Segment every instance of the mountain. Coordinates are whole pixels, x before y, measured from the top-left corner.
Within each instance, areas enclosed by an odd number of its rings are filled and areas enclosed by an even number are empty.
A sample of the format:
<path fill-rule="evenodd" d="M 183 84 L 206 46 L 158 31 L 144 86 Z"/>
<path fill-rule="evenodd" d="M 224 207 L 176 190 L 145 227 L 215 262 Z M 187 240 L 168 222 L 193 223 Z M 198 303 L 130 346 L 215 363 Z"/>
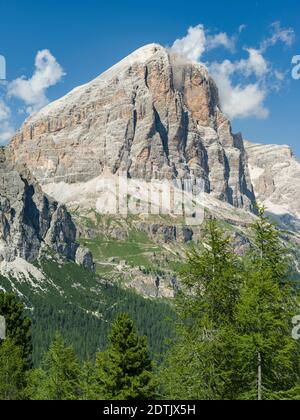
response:
<path fill-rule="evenodd" d="M 128 312 L 135 321 L 140 333 L 148 336 L 152 353 L 157 354 L 163 351 L 165 338 L 172 336 L 172 329 L 165 320 L 174 316 L 170 306 L 162 302 L 147 301 L 132 291 L 123 290 L 118 285 L 99 278 L 94 272 L 94 265 L 91 251 L 80 246 L 76 240 L 77 229 L 70 214 L 64 205 L 58 203 L 44 193 L 30 172 L 23 166 L 12 163 L 8 149 L 0 148 L 0 291 L 14 292 L 25 304 L 27 312 L 33 320 L 33 360 L 35 364 L 39 363 L 44 352 L 48 350 L 56 331 L 61 331 L 66 339 L 73 344 L 79 356 L 84 360 L 105 346 L 110 324 L 119 312 Z"/>
<path fill-rule="evenodd" d="M 183 259 L 188 243 L 200 241 L 202 236 L 201 226 L 189 226 L 183 218 L 169 214 L 159 215 L 130 214 L 129 218 L 121 214 L 104 214 L 98 210 L 116 199 L 113 194 L 106 198 L 101 187 L 103 180 L 125 173 L 130 180 L 137 180 L 141 190 L 147 190 L 146 183 L 152 180 L 177 179 L 183 180 L 192 175 L 203 181 L 205 191 L 201 203 L 206 217 L 213 216 L 222 221 L 231 233 L 233 242 L 240 253 L 248 243 L 247 229 L 255 218 L 256 199 L 269 206 L 269 211 L 279 219 L 281 226 L 295 232 L 299 230 L 298 220 L 299 204 L 292 196 L 298 196 L 297 180 L 291 185 L 288 180 L 298 175 L 299 167 L 289 149 L 272 146 L 259 146 L 243 141 L 242 134 L 233 134 L 230 122 L 222 112 L 216 84 L 204 66 L 191 62 L 159 45 L 151 44 L 136 51 L 92 81 L 75 89 L 62 98 L 50 104 L 27 120 L 12 140 L 8 150 L 15 165 L 25 165 L 38 181 L 45 193 L 67 206 L 77 227 L 77 239 L 83 247 L 93 251 L 98 273 L 150 297 L 172 297 L 178 285 L 174 281 L 174 269 L 179 259 Z M 298 247 L 298 243 L 292 236 L 292 247 Z M 147 204 L 147 195 L 141 200 Z"/>
<path fill-rule="evenodd" d="M 249 142 L 245 142 L 245 146 L 247 151 L 251 178 L 258 201 L 265 205 L 268 212 L 273 217 L 283 226 L 296 232 L 300 232 L 300 162 L 297 160 L 289 146 L 268 145 L 254 144 Z"/>
<path fill-rule="evenodd" d="M 0 154 L 0 272 L 4 275 L 10 273 L 17 273 L 20 269 L 23 273 L 27 269 L 35 271 L 30 264 L 38 259 L 43 250 L 47 249 L 72 261 L 77 261 L 92 269 L 92 265 L 87 264 L 91 256 L 90 252 L 79 247 L 76 241 L 76 228 L 69 213 L 64 205 L 58 203 L 43 193 L 41 188 L 36 182 L 28 170 L 24 167 L 14 165 L 11 161 L 8 150 L 1 148 Z"/>
<path fill-rule="evenodd" d="M 233 245 L 241 255 L 249 245 L 248 228 L 255 219 L 256 199 L 267 206 L 270 216 L 275 217 L 283 228 L 282 237 L 293 255 L 297 271 L 300 256 L 299 211 L 299 164 L 288 147 L 258 145 L 243 141 L 242 134 L 232 134 L 230 122 L 221 111 L 217 86 L 204 66 L 190 62 L 158 45 L 152 44 L 138 50 L 88 84 L 77 88 L 64 97 L 50 104 L 27 120 L 6 148 L 0 151 L 0 289 L 14 291 L 23 299 L 34 320 L 35 361 L 39 360 L 40 354 L 49 344 L 55 330 L 62 330 L 83 357 L 104 346 L 107 327 L 117 312 L 126 311 L 135 319 L 141 333 L 149 335 L 152 352 L 161 351 L 165 337 L 169 337 L 171 329 L 164 320 L 173 316 L 168 300 L 177 293 L 179 286 L 176 271 L 191 243 L 202 241 L 202 225 L 189 225 L 184 217 L 172 214 L 103 214 L 98 210 L 115 199 L 114 195 L 105 196 L 102 189 L 103 181 L 125 173 L 145 193 L 150 180 L 184 180 L 193 175 L 203 181 L 205 191 L 200 204 L 205 217 L 215 216 L 231 236 Z M 101 337 L 96 334 L 101 324 Z"/>
<path fill-rule="evenodd" d="M 85 184 L 108 172 L 114 174 L 124 171 L 130 177 L 144 180 L 182 178 L 191 173 L 205 182 L 205 191 L 212 197 L 240 209 L 251 210 L 255 200 L 250 179 L 246 155 L 241 135 L 232 134 L 230 123 L 221 111 L 217 87 L 205 68 L 201 65 L 190 62 L 158 45 L 150 44 L 138 50 L 88 84 L 77 88 L 64 97 L 46 107 L 26 121 L 11 143 L 11 153 L 15 162 L 25 164 L 45 189 L 54 194 L 56 199 L 65 199 L 74 184 L 79 184 L 82 192 Z M 87 197 L 90 206 L 95 208 L 89 189 L 88 196 L 80 200 L 85 202 Z"/>

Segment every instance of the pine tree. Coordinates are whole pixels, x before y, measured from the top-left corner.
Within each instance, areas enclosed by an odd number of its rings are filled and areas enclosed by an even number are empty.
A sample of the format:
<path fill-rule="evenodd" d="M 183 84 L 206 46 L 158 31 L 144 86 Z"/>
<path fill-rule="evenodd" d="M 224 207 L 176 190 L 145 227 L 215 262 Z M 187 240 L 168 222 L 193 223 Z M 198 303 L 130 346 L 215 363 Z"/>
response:
<path fill-rule="evenodd" d="M 20 347 L 16 345 L 12 339 L 8 338 L 4 340 L 0 347 L 0 400 L 20 400 L 24 398 L 25 394 L 24 392 L 25 388 L 25 369 L 22 351 Z"/>
<path fill-rule="evenodd" d="M 31 320 L 24 315 L 24 305 L 18 302 L 14 294 L 4 293 L 6 292 L 0 292 L 0 315 L 4 317 L 6 322 L 6 337 L 12 339 L 16 346 L 20 348 L 22 353 L 22 357 L 24 361 L 24 368 L 25 370 L 30 368 L 32 364 L 31 362 L 32 354 L 31 329 Z M 1 339 L 0 344 L 1 346 Z"/>
<path fill-rule="evenodd" d="M 120 400 L 146 400 L 153 399 L 155 395 L 155 384 L 153 370 L 153 366 L 148 353 L 146 338 L 142 337 L 138 337 L 137 333 L 132 322 L 127 314 L 121 314 L 114 323 L 109 338 L 109 346 L 105 352 L 97 354 L 96 364 L 98 373 L 100 388 L 105 399 Z"/>
<path fill-rule="evenodd" d="M 67 346 L 61 336 L 57 334 L 55 339 L 44 359 L 41 369 L 33 370 L 29 377 L 29 385 L 27 391 L 30 399 L 37 400 L 76 400 L 80 398 L 80 380 L 81 372 L 80 367 L 73 349 Z"/>
<path fill-rule="evenodd" d="M 168 398 L 211 400 L 216 399 L 230 399 L 233 393 L 234 373 L 232 361 L 234 355 L 232 344 L 234 333 L 233 327 L 242 278 L 242 267 L 239 260 L 233 250 L 230 239 L 218 225 L 216 221 L 212 219 L 207 222 L 200 249 L 193 248 L 187 255 L 187 260 L 180 272 L 182 282 L 186 289 L 177 297 L 177 308 L 180 321 L 178 328 L 178 341 L 168 355 L 161 371 L 161 379 L 164 385 L 164 395 Z"/>
<path fill-rule="evenodd" d="M 241 265 L 235 253 L 229 236 L 219 227 L 218 222 L 214 219 L 210 219 L 207 223 L 204 231 L 204 235 L 200 249 L 193 248 L 187 254 L 187 263 L 183 265 L 180 271 L 180 276 L 183 284 L 190 293 L 182 294 L 178 302 L 179 307 L 182 316 L 189 318 L 193 317 L 202 323 L 208 322 L 213 324 L 213 328 L 233 322 L 235 308 L 239 295 L 241 276 L 238 271 L 241 271 Z"/>
<path fill-rule="evenodd" d="M 208 222 L 207 231 L 201 250 L 193 250 L 188 255 L 188 260 L 181 271 L 184 285 L 190 290 L 181 294 L 177 301 L 178 314 L 181 321 L 178 331 L 179 337 L 175 346 L 170 350 L 161 372 L 164 395 L 170 399 L 176 398 L 187 399 L 259 399 L 300 399 L 299 391 L 300 363 L 299 343 L 293 340 L 291 333 L 291 320 L 297 312 L 297 302 L 296 295 L 287 277 L 288 261 L 285 250 L 281 244 L 279 234 L 260 209 L 258 219 L 252 227 L 253 235 L 252 245 L 247 258 L 237 258 L 231 249 L 229 240 L 213 221 Z"/>
<path fill-rule="evenodd" d="M 93 401 L 98 400 L 103 400 L 103 396 L 101 388 L 99 385 L 95 363 L 89 360 L 84 363 L 81 374 L 80 379 L 80 389 L 81 391 L 80 400 L 88 401 L 91 400 Z"/>
<path fill-rule="evenodd" d="M 279 233 L 273 224 L 269 222 L 264 213 L 264 209 L 259 209 L 259 219 L 252 225 L 253 235 L 253 241 L 249 256 L 247 275 L 238 306 L 236 321 L 237 321 L 237 332 L 238 362 L 236 368 L 240 381 L 240 398 L 253 399 L 276 399 L 278 393 L 287 392 L 299 383 L 300 372 L 299 367 L 299 344 L 293 340 L 291 333 L 291 320 L 297 312 L 297 303 L 296 294 L 287 278 L 288 268 L 287 252 L 281 244 Z"/>

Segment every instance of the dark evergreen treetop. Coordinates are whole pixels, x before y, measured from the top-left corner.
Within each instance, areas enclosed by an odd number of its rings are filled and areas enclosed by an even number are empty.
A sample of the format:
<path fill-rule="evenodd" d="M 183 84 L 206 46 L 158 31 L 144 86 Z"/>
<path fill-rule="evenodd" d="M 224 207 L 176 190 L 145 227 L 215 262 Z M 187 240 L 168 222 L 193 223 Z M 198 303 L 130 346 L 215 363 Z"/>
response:
<path fill-rule="evenodd" d="M 144 400 L 153 399 L 155 392 L 155 387 L 152 362 L 149 356 L 146 338 L 138 336 L 132 321 L 127 314 L 120 314 L 113 325 L 109 339 L 109 345 L 106 351 L 97 355 L 97 365 L 100 383 L 102 384 L 103 393 L 108 399 L 125 400 Z"/>
<path fill-rule="evenodd" d="M 20 346 L 22 353 L 22 357 L 24 361 L 26 369 L 27 368 L 31 367 L 32 350 L 31 333 L 31 321 L 28 317 L 23 314 L 25 309 L 23 304 L 19 302 L 14 294 L 8 293 L 0 292 L 0 315 L 4 317 L 6 322 L 6 336 L 14 341 L 15 345 Z"/>

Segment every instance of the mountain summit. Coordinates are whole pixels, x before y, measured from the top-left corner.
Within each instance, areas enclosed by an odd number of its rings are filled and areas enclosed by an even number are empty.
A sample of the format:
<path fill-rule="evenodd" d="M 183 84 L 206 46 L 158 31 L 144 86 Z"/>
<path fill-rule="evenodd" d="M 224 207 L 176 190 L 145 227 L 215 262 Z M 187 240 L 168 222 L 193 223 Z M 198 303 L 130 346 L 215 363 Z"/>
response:
<path fill-rule="evenodd" d="M 150 44 L 136 51 L 88 84 L 77 88 L 64 97 L 49 105 L 27 120 L 12 141 L 10 147 L 14 161 L 26 165 L 43 186 L 61 184 L 66 185 L 91 182 L 107 170 L 116 175 L 119 171 L 128 173 L 128 177 L 149 180 L 154 177 L 162 179 L 183 178 L 193 171 L 196 176 L 204 180 L 206 192 L 214 198 L 246 210 L 252 210 L 255 199 L 248 170 L 247 158 L 241 134 L 233 135 L 229 121 L 221 110 L 217 87 L 204 66 L 189 61 L 156 44 Z"/>

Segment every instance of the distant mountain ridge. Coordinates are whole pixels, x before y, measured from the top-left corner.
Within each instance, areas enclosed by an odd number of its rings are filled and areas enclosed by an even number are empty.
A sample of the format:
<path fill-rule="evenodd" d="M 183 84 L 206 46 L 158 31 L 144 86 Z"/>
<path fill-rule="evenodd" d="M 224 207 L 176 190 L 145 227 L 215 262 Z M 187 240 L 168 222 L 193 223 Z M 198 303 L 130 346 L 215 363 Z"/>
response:
<path fill-rule="evenodd" d="M 244 142 L 248 156 L 251 179 L 253 184 L 256 197 L 261 204 L 265 205 L 267 210 L 281 225 L 298 232 L 300 231 L 300 163 L 293 153 L 289 146 L 256 144 L 248 142 Z"/>

